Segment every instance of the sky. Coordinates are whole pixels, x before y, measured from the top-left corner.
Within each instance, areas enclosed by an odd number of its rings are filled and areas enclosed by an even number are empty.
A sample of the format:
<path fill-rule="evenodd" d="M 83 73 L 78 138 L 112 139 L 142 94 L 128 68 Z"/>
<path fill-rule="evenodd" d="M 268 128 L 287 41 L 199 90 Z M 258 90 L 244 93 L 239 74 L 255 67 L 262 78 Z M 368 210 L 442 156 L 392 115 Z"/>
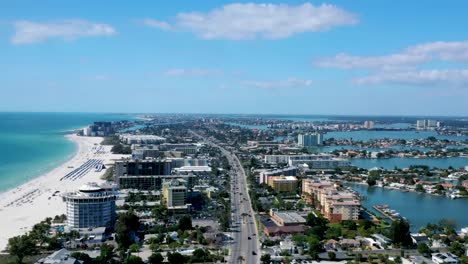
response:
<path fill-rule="evenodd" d="M 313 114 L 360 115 L 468 115 L 468 0 L 439 1 L 425 0 L 403 1 L 388 0 L 294 1 L 156 1 L 38 1 L 6 0 L 0 2 L 0 111 L 176 113 Z"/>

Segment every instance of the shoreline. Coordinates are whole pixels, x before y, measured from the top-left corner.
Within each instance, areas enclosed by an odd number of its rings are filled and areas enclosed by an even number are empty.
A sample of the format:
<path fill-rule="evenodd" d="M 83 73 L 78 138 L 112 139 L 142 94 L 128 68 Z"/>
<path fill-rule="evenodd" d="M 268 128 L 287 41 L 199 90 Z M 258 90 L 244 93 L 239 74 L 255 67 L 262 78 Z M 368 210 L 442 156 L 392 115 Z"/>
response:
<path fill-rule="evenodd" d="M 114 160 L 126 155 L 117 155 L 110 152 L 111 146 L 104 146 L 100 145 L 103 139 L 102 137 L 84 137 L 73 134 L 66 134 L 65 137 L 77 145 L 77 149 L 72 157 L 63 163 L 49 171 L 38 176 L 16 187 L 0 193 L 0 251 L 6 248 L 9 238 L 26 233 L 31 230 L 32 226 L 48 217 L 53 217 L 57 215 L 65 214 L 66 207 L 61 197 L 62 193 L 76 190 L 89 181 L 100 183 L 105 182 L 100 177 L 105 173 L 106 169 L 96 173 L 93 168 L 85 174 L 77 178 L 60 180 L 63 176 L 77 168 L 90 159 L 100 159 L 106 167 Z M 96 152 L 96 147 L 101 148 Z"/>

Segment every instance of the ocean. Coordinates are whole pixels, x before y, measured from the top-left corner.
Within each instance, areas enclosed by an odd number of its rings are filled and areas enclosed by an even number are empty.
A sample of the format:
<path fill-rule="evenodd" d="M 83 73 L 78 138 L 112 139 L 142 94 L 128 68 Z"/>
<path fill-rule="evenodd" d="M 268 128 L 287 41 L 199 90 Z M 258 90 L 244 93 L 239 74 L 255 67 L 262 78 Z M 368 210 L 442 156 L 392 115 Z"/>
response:
<path fill-rule="evenodd" d="M 118 114 L 84 113 L 34 113 L 0 112 L 0 192 L 16 187 L 28 181 L 53 169 L 71 158 L 77 150 L 76 145 L 64 137 L 67 131 L 84 127 L 95 121 L 105 121 L 132 120 L 136 118 L 136 115 Z"/>

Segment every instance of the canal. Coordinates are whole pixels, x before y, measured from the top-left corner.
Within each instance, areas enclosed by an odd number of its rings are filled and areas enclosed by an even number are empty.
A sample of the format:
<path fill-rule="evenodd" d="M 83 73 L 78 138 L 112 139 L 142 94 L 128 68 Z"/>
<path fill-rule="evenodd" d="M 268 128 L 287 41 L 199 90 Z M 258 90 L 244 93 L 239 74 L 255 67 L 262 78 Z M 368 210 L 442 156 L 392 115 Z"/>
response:
<path fill-rule="evenodd" d="M 362 200 L 362 205 L 376 213 L 372 206 L 380 204 L 386 204 L 401 214 L 401 216 L 405 217 L 410 221 L 412 231 L 417 231 L 428 223 L 437 223 L 443 218 L 455 220 L 457 224 L 457 229 L 468 226 L 468 199 L 457 199 L 453 200 L 444 196 L 436 196 L 427 194 L 386 189 L 379 187 L 369 187 L 366 185 L 350 184 L 348 185 L 367 199 Z"/>

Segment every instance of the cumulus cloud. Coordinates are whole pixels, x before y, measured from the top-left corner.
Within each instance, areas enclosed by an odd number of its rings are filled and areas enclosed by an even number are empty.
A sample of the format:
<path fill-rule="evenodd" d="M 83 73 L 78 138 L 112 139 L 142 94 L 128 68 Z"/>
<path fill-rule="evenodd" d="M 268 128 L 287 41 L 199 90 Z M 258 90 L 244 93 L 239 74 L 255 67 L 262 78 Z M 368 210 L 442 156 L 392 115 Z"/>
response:
<path fill-rule="evenodd" d="M 286 38 L 298 33 L 323 31 L 328 30 L 334 27 L 348 25 L 353 25 L 358 23 L 358 19 L 356 15 L 333 5 L 325 4 L 315 6 L 309 3 L 295 6 L 282 4 L 232 3 L 205 13 L 201 12 L 196 12 L 180 13 L 176 15 L 174 24 L 153 20 L 148 20 L 146 24 L 152 26 L 162 29 L 168 29 L 173 28 L 182 31 L 189 31 L 204 39 L 221 39 L 240 40 L 260 38 L 275 39 Z"/>
<path fill-rule="evenodd" d="M 116 34 L 117 32 L 113 27 L 107 24 L 90 22 L 90 21 L 76 19 L 66 20 L 51 22 L 37 22 L 24 20 L 14 22 L 15 29 L 15 33 L 11 40 L 12 44 L 26 44 L 42 42 L 52 38 L 57 38 L 65 40 L 73 40 L 84 37 L 109 36 Z"/>
<path fill-rule="evenodd" d="M 143 24 L 150 27 L 158 28 L 164 30 L 169 30 L 171 29 L 171 25 L 169 23 L 162 21 L 155 20 L 153 19 L 148 18 L 143 20 Z"/>
<path fill-rule="evenodd" d="M 290 78 L 285 80 L 267 81 L 255 81 L 251 80 L 243 81 L 242 84 L 246 86 L 250 86 L 252 87 L 268 89 L 283 88 L 284 88 L 307 87 L 312 85 L 313 82 L 310 80 L 300 79 L 294 78 Z"/>
<path fill-rule="evenodd" d="M 382 72 L 367 76 L 354 79 L 354 82 L 358 84 L 379 84 L 386 83 L 408 85 L 436 85 L 441 84 L 464 85 L 468 85 L 468 69 L 451 69 L 447 70 L 419 70 L 411 71 L 391 72 L 393 71 Z"/>
<path fill-rule="evenodd" d="M 218 75 L 223 74 L 223 71 L 214 69 L 203 69 L 197 68 L 191 69 L 175 68 L 173 69 L 169 69 L 164 72 L 164 75 L 169 76 L 188 76 L 192 77 L 214 75 Z"/>
<path fill-rule="evenodd" d="M 452 62 L 457 61 L 468 62 L 468 41 L 462 41 L 460 42 L 432 42 L 408 47 L 400 52 L 392 54 L 379 56 L 355 56 L 341 53 L 329 58 L 323 58 L 315 61 L 315 66 L 324 67 L 346 69 L 373 69 L 377 68 L 384 69 L 390 69 L 408 67 L 412 67 L 432 61 L 447 61 Z"/>

